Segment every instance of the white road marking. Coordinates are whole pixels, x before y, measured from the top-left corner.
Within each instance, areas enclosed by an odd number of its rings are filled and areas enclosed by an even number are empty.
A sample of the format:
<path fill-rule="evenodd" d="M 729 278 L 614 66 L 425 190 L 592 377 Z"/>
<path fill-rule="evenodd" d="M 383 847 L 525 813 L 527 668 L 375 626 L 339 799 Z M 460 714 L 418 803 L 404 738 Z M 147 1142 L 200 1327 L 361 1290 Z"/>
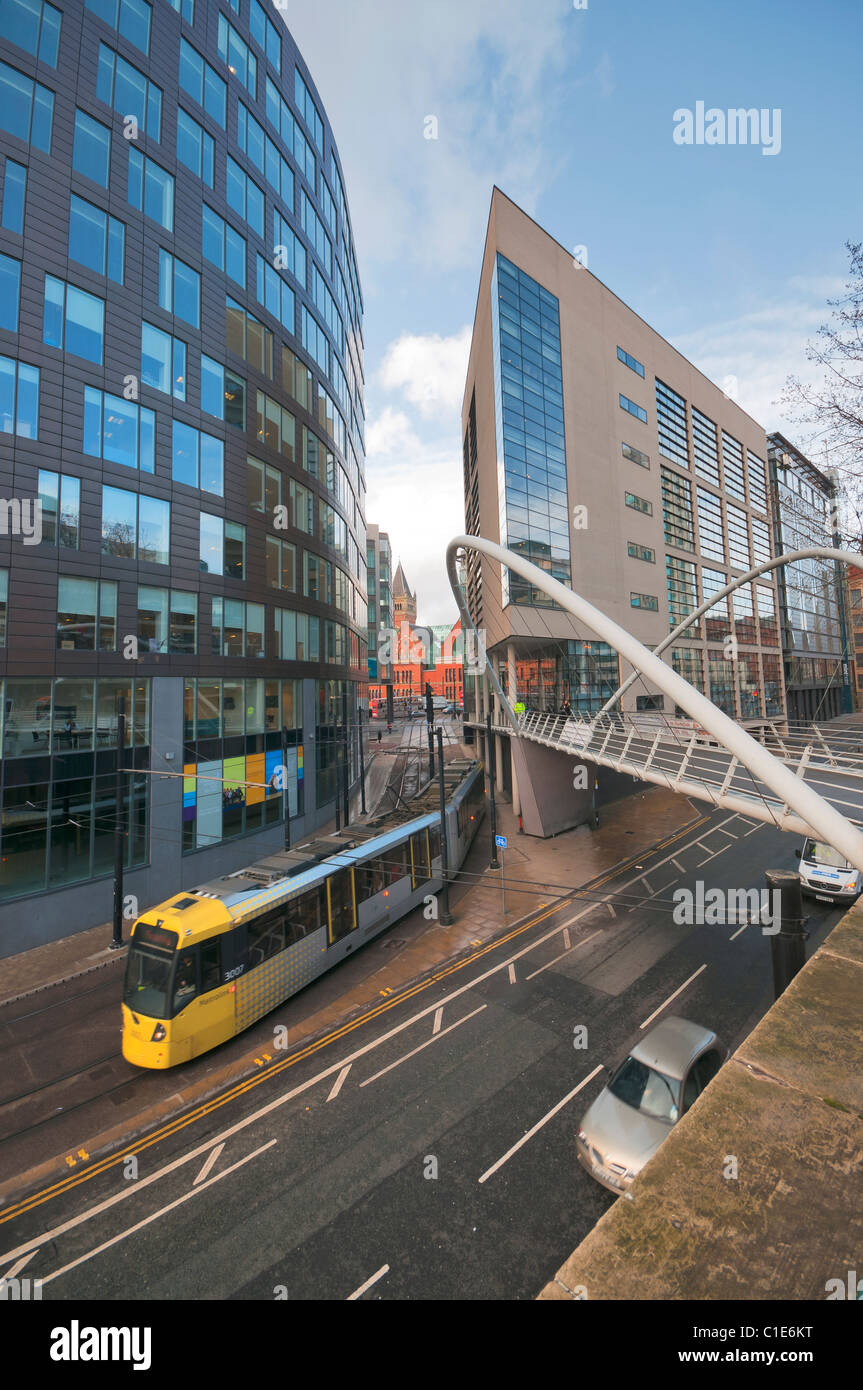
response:
<path fill-rule="evenodd" d="M 11 1279 L 16 1277 L 20 1271 L 33 1257 L 37 1253 L 39 1246 L 24 1255 L 3 1274 L 0 1278 L 0 1286 L 6 1279 Z"/>
<path fill-rule="evenodd" d="M 612 919 L 616 919 L 617 914 L 610 902 L 606 902 L 606 906 Z"/>
<path fill-rule="evenodd" d="M 360 1083 L 360 1087 L 365 1087 L 423 1050 L 433 1042 L 441 1038 L 484 1010 L 488 1006 L 484 1004 L 461 1019 L 435 1034 L 417 1047 Z"/>
<path fill-rule="evenodd" d="M 515 966 L 513 963 L 509 963 L 508 974 L 510 984 L 516 984 L 517 980 Z"/>
<path fill-rule="evenodd" d="M 200 1186 L 195 1187 L 172 1202 L 152 1213 L 139 1222 L 48 1275 L 43 1277 L 41 1281 L 43 1285 L 57 1278 L 142 1229 L 167 1213 L 183 1204 L 188 1200 L 237 1170 L 276 1144 L 277 1140 L 273 1139 L 215 1176 L 210 1178 Z"/>
<path fill-rule="evenodd" d="M 382 1277 L 389 1272 L 390 1266 L 386 1263 L 373 1275 L 353 1293 L 345 1301 L 353 1301 L 357 1300 Z"/>
<path fill-rule="evenodd" d="M 220 1156 L 225 1147 L 224 1143 L 219 1143 L 211 1152 L 205 1161 L 200 1171 L 194 1181 L 194 1185 L 200 1184 L 208 1175 Z"/>
<path fill-rule="evenodd" d="M 729 939 L 729 941 L 733 941 L 744 931 L 749 923 L 745 922 Z"/>
<path fill-rule="evenodd" d="M 563 933 L 563 938 L 566 949 L 569 950 L 570 948 L 570 934 L 568 928 L 564 928 Z"/>
<path fill-rule="evenodd" d="M 678 872 L 682 874 L 686 872 L 685 870 L 675 858 L 672 858 L 670 862 L 671 862 L 678 871 Z"/>
<path fill-rule="evenodd" d="M 439 1007 L 436 1011 L 434 1018 L 432 1033 L 437 1034 L 440 1030 L 442 1022 L 443 1012 L 444 1012 L 443 1007 Z"/>
<path fill-rule="evenodd" d="M 577 1094 L 604 1068 L 599 1065 L 543 1117 L 493 1165 L 479 1178 L 478 1182 L 482 1184 L 500 1168 Z"/>
<path fill-rule="evenodd" d="M 431 1004 L 381 1036 L 374 1039 L 296 1087 L 285 1092 L 209 1140 L 136 1182 L 128 1185 L 110 1197 L 0 1256 L 0 1264 L 7 1259 L 12 1259 L 64 1234 L 91 1219 L 206 1153 L 216 1144 L 229 1139 L 355 1061 L 434 1012 L 438 1006 Z M 517 961 L 574 924 L 597 907 L 595 903 L 589 903 L 565 923 L 552 928 L 534 942 L 528 943 L 508 958 L 452 991 L 443 1001 L 445 1006 L 490 978 L 508 965 L 510 960 Z M 621 891 L 619 886 L 608 898 Z M 653 869 L 668 861 L 669 856 Z"/>
<path fill-rule="evenodd" d="M 526 980 L 530 980 L 543 971 L 549 968 L 562 959 L 573 950 L 587 944 L 597 936 L 602 933 L 598 931 L 593 933 L 588 937 L 581 940 L 576 943 L 575 947 L 569 947 L 563 952 L 534 971 L 530 974 L 526 976 Z"/>
<path fill-rule="evenodd" d="M 327 1098 L 327 1103 L 335 1099 L 338 1095 L 351 1068 L 351 1063 L 343 1067 L 338 1076 Z"/>
<path fill-rule="evenodd" d="M 640 1024 L 640 1029 L 644 1029 L 676 998 L 680 995 L 695 978 L 707 968 L 706 962 L 697 970 L 654 1011 L 644 1022 Z"/>
<path fill-rule="evenodd" d="M 732 832 L 726 830 L 720 826 L 717 830 L 731 839 L 735 840 L 739 837 Z"/>

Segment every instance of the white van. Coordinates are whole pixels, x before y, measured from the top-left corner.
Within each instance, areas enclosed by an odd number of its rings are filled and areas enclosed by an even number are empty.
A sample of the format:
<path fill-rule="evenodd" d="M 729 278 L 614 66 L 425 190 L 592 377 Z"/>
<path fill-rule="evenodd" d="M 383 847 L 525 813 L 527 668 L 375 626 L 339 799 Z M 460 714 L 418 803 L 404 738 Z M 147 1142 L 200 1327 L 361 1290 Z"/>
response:
<path fill-rule="evenodd" d="M 842 855 L 829 844 L 807 837 L 802 848 L 795 851 L 800 861 L 799 874 L 802 892 L 813 896 L 820 901 L 854 902 L 863 890 L 863 875 L 851 866 Z"/>

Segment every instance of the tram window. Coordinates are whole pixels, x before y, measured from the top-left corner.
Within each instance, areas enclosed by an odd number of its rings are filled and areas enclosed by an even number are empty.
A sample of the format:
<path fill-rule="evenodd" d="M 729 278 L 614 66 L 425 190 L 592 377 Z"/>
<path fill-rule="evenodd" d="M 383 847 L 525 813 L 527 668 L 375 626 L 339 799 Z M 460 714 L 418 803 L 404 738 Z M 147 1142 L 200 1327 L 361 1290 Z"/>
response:
<path fill-rule="evenodd" d="M 411 846 L 413 870 L 412 875 L 412 887 L 416 887 L 430 878 L 430 869 L 428 859 L 428 842 L 427 833 L 424 829 L 411 837 Z"/>
<path fill-rule="evenodd" d="M 406 876 L 408 872 L 407 853 L 409 844 L 405 841 L 392 847 L 387 851 L 384 861 L 386 872 L 386 882 L 388 886 L 397 882 Z"/>
<path fill-rule="evenodd" d="M 194 949 L 188 949 L 181 952 L 177 958 L 173 999 L 173 1014 L 176 1015 L 194 999 L 197 993 L 197 970 L 196 953 Z"/>
<path fill-rule="evenodd" d="M 325 884 L 311 889 L 292 900 L 286 905 L 288 939 L 289 943 L 295 942 L 320 929 L 327 919 L 326 888 Z"/>
<path fill-rule="evenodd" d="M 248 955 L 249 969 L 253 969 L 257 966 L 285 949 L 285 917 L 283 908 L 276 912 L 268 914 L 261 918 L 248 924 Z"/>
<path fill-rule="evenodd" d="M 327 880 L 330 910 L 329 925 L 329 944 L 334 944 L 352 932 L 356 926 L 353 874 L 352 869 L 345 869 L 330 876 Z"/>
<path fill-rule="evenodd" d="M 428 830 L 431 861 L 433 861 L 441 855 L 441 837 L 439 827 L 434 826 Z"/>
<path fill-rule="evenodd" d="M 217 939 L 203 944 L 200 949 L 201 969 L 201 992 L 205 993 L 218 987 L 221 981 L 220 941 Z"/>
<path fill-rule="evenodd" d="M 368 861 L 356 869 L 357 895 L 358 902 L 365 901 L 379 893 L 385 888 L 387 881 L 387 856 Z"/>

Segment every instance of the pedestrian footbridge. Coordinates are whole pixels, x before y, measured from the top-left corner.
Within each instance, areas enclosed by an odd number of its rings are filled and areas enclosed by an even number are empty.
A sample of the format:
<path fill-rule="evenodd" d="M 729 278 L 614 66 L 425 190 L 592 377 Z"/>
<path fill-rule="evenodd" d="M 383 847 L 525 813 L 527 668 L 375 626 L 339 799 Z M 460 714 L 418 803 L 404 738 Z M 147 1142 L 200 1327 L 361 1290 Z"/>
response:
<path fill-rule="evenodd" d="M 863 732 L 840 720 L 836 725 L 762 723 L 756 730 L 745 730 L 661 660 L 660 653 L 711 605 L 703 604 L 653 652 L 591 604 L 519 554 L 481 537 L 462 535 L 449 542 L 446 566 L 465 632 L 475 634 L 478 651 L 484 652 L 459 582 L 456 558 L 459 552 L 472 549 L 527 579 L 600 639 L 610 644 L 690 717 L 675 720 L 660 713 L 627 714 L 612 706 L 632 681 L 628 681 L 597 716 L 567 716 L 527 710 L 517 714 L 513 671 L 507 696 L 489 658 L 484 654 L 484 673 L 496 695 L 496 733 L 509 736 L 523 763 L 528 747 L 541 746 L 580 762 L 610 769 L 802 835 L 808 832 L 833 845 L 854 866 L 863 872 Z M 774 566 L 818 556 L 863 569 L 863 556 L 815 547 L 772 560 L 730 583 L 711 603 Z"/>

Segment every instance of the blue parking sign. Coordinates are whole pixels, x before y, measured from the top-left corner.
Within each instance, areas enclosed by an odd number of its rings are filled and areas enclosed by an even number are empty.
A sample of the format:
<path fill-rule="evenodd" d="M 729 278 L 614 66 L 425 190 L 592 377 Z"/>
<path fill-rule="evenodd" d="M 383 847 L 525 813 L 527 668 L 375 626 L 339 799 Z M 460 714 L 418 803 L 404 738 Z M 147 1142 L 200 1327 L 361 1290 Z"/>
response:
<path fill-rule="evenodd" d="M 501 835 L 496 835 L 495 839 L 496 847 L 504 849 L 507 847 L 507 840 L 505 836 Z"/>

